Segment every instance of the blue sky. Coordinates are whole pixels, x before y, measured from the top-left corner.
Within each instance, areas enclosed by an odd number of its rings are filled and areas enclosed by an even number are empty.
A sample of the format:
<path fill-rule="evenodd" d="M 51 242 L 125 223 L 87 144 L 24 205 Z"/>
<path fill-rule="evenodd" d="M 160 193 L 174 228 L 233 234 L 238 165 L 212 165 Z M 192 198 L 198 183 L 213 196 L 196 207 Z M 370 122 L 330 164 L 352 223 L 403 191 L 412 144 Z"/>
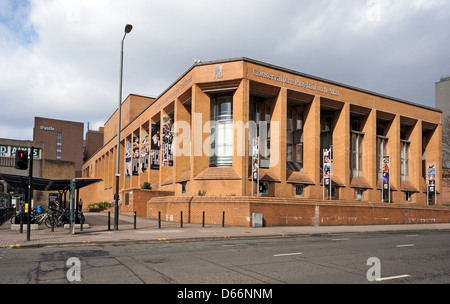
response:
<path fill-rule="evenodd" d="M 117 107 L 119 76 L 120 44 L 126 23 L 133 24 L 133 30 L 125 40 L 123 98 L 130 94 L 157 96 L 193 65 L 194 58 L 204 61 L 241 57 L 246 57 L 424 105 L 434 107 L 435 84 L 441 76 L 450 74 L 450 33 L 448 29 L 450 18 L 450 1 L 445 0 L 191 0 L 0 0 L 0 138 L 31 139 L 35 116 L 89 123 L 93 129 L 103 125 Z"/>
<path fill-rule="evenodd" d="M 29 14 L 31 9 L 29 0 L 2 0 L 0 3 L 0 25 L 1 35 L 13 40 L 20 44 L 27 45 L 31 44 L 37 40 L 37 34 L 32 24 L 29 20 Z"/>

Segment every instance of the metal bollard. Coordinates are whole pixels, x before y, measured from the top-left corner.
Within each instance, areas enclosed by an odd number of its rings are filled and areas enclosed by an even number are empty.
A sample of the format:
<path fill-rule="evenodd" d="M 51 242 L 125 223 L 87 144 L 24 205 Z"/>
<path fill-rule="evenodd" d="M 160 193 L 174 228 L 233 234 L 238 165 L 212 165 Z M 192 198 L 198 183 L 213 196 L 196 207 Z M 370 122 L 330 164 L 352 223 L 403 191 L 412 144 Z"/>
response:
<path fill-rule="evenodd" d="M 205 211 L 203 211 L 202 218 L 202 227 L 205 227 Z"/>
<path fill-rule="evenodd" d="M 222 227 L 225 227 L 225 211 L 223 211 L 222 222 Z"/>
<path fill-rule="evenodd" d="M 80 231 L 83 231 L 83 221 L 84 223 L 83 218 L 83 212 L 80 211 Z"/>
<path fill-rule="evenodd" d="M 134 229 L 136 229 L 136 211 L 134 211 Z"/>
<path fill-rule="evenodd" d="M 180 227 L 183 228 L 183 211 L 180 211 Z"/>
<path fill-rule="evenodd" d="M 159 210 L 158 215 L 158 228 L 161 228 L 161 213 Z"/>
<path fill-rule="evenodd" d="M 111 229 L 111 215 L 110 217 L 111 212 L 109 210 L 108 212 L 108 231 L 112 230 Z"/>

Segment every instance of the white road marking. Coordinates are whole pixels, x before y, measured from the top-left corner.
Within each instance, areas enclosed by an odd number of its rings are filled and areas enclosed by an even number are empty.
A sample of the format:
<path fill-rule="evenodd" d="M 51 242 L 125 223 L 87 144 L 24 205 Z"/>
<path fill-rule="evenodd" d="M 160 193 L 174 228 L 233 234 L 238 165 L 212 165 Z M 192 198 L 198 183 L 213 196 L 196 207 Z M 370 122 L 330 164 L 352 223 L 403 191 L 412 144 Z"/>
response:
<path fill-rule="evenodd" d="M 286 254 L 279 254 L 273 255 L 274 257 L 289 256 L 300 255 L 303 253 L 288 253 Z"/>
<path fill-rule="evenodd" d="M 382 278 L 377 278 L 374 280 L 378 281 L 381 281 L 390 280 L 403 278 L 410 277 L 410 275 L 397 275 L 399 276 L 394 276 Z"/>
<path fill-rule="evenodd" d="M 396 245 L 397 248 L 406 247 L 412 247 L 416 245 L 414 244 L 405 244 L 403 245 Z"/>

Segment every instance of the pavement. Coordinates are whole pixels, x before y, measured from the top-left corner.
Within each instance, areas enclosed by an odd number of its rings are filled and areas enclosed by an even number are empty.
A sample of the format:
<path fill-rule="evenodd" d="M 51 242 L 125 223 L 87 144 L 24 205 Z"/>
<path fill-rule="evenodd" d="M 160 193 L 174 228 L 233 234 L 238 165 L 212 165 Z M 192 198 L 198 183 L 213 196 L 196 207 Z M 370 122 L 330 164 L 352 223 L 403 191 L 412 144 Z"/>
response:
<path fill-rule="evenodd" d="M 72 235 L 69 228 L 55 227 L 54 232 L 42 224 L 38 230 L 31 230 L 29 242 L 27 238 L 26 224 L 21 234 L 19 230 L 12 230 L 9 221 L 0 227 L 0 247 L 23 248 L 29 248 L 59 246 L 104 245 L 143 243 L 178 242 L 210 240 L 286 237 L 317 235 L 329 235 L 353 233 L 400 232 L 435 230 L 441 230 L 450 231 L 450 223 L 444 224 L 421 224 L 387 225 L 349 226 L 299 226 L 261 227 L 257 228 L 208 225 L 204 227 L 200 224 L 183 223 L 183 227 L 177 222 L 162 222 L 159 229 L 157 220 L 140 217 L 136 218 L 136 230 L 134 226 L 134 217 L 120 214 L 118 230 L 114 230 L 114 217 L 112 213 L 110 230 L 108 230 L 108 213 L 91 213 L 85 212 L 85 218 L 89 228 L 83 227 L 83 232 L 77 227 Z"/>

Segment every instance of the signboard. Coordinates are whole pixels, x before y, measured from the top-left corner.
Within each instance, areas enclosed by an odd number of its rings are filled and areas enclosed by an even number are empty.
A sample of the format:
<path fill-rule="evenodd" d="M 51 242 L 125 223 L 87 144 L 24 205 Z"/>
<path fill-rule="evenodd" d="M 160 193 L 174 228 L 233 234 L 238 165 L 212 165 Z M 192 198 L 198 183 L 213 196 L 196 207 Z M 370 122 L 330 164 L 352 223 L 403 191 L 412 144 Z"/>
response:
<path fill-rule="evenodd" d="M 436 194 L 436 163 L 427 163 L 427 204 L 429 204 L 429 200 L 430 194 Z M 436 195 L 434 195 L 435 201 L 436 199 Z M 436 204 L 436 201 L 433 203 Z"/>
<path fill-rule="evenodd" d="M 130 178 L 131 176 L 131 143 L 127 138 L 125 141 L 125 178 Z"/>
<path fill-rule="evenodd" d="M 16 151 L 28 151 L 30 155 L 30 148 L 26 147 L 12 146 L 4 145 L 0 145 L 0 157 L 15 157 L 16 153 Z M 41 159 L 41 149 L 34 148 L 33 157 L 35 159 Z"/>
<path fill-rule="evenodd" d="M 138 176 L 139 174 L 140 146 L 139 140 L 139 136 L 133 136 L 132 151 L 132 175 L 134 176 Z"/>
<path fill-rule="evenodd" d="M 162 166 L 173 167 L 173 140 L 174 136 L 173 123 L 168 115 L 164 115 L 163 118 L 163 122 L 162 129 L 163 127 L 162 142 L 162 163 L 161 161 Z"/>
<path fill-rule="evenodd" d="M 390 156 L 384 156 L 382 160 L 382 203 L 384 200 L 384 193 L 387 192 L 388 194 L 388 202 L 390 202 Z"/>
<path fill-rule="evenodd" d="M 141 173 L 146 173 L 148 172 L 149 160 L 149 131 L 148 129 L 146 130 L 141 130 L 141 136 L 140 157 L 140 169 Z"/>
<path fill-rule="evenodd" d="M 325 199 L 325 190 L 328 185 L 329 189 L 329 198 L 331 201 L 331 183 L 332 185 L 331 177 L 332 173 L 330 172 L 332 171 L 331 164 L 331 157 L 332 159 L 331 152 L 331 148 L 327 149 L 323 149 L 323 186 L 324 187 L 323 194 L 323 199 Z"/>
<path fill-rule="evenodd" d="M 153 170 L 159 170 L 159 157 L 161 145 L 160 142 L 160 128 L 159 124 L 152 124 L 151 127 L 150 151 L 150 169 Z"/>

